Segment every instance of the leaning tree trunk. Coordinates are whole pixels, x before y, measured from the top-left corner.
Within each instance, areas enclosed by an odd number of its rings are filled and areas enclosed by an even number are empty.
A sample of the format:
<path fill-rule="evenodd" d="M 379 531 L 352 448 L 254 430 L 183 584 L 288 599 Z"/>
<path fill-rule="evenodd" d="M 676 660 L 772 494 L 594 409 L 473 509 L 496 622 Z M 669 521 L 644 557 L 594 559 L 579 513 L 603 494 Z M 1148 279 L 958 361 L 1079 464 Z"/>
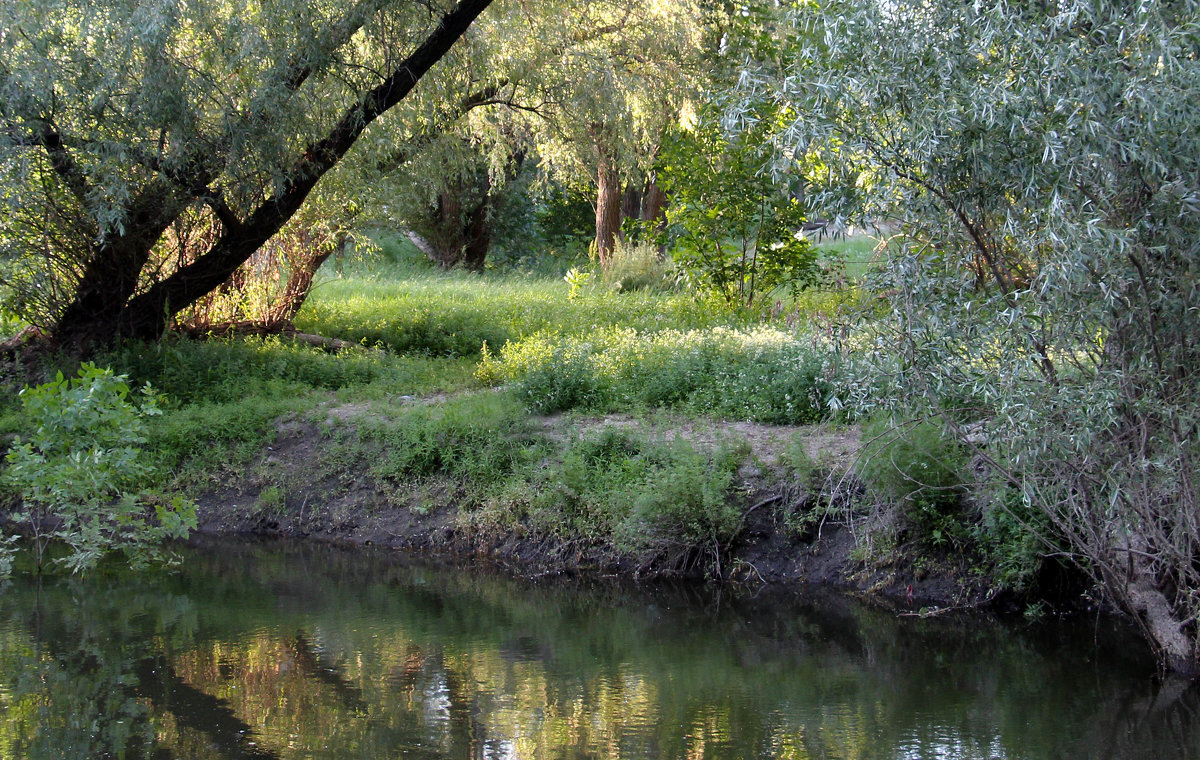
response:
<path fill-rule="evenodd" d="M 225 283 L 233 273 L 288 222 L 305 201 L 321 177 L 340 161 L 370 124 L 408 96 L 419 81 L 444 56 L 492 0 L 460 0 L 416 50 L 403 60 L 386 78 L 346 110 L 325 136 L 305 145 L 274 187 L 278 189 L 256 208 L 241 216 L 225 203 L 223 187 L 209 187 L 215 176 L 202 160 L 194 173 L 172 176 L 166 190 L 151 183 L 132 203 L 122 238 L 95 251 L 84 270 L 74 302 L 67 307 L 52 330 L 52 340 L 63 348 L 82 347 L 123 337 L 154 339 L 163 334 L 173 316 Z M 172 211 L 174 204 L 184 197 L 204 201 L 220 221 L 224 231 L 206 252 L 137 295 L 134 290 L 152 250 L 170 224 L 187 205 Z M 73 164 L 60 137 L 53 133 L 40 136 L 55 171 L 69 183 L 82 184 L 82 175 Z M 307 75 L 295 78 L 298 85 Z"/>

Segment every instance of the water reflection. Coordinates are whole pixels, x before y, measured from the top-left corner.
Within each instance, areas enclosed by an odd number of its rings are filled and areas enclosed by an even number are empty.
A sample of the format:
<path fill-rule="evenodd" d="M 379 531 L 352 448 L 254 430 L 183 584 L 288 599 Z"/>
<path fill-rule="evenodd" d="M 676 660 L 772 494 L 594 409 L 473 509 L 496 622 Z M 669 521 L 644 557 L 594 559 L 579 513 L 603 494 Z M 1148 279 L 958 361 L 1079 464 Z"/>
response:
<path fill-rule="evenodd" d="M 1200 697 L 1185 682 L 1157 683 L 1139 641 L 1089 625 L 1047 623 L 1019 630 L 967 619 L 902 619 L 838 596 L 732 598 L 709 590 L 518 584 L 497 576 L 313 546 L 222 543 L 189 550 L 182 573 L 156 578 L 116 575 L 79 579 L 15 580 L 4 590 L 0 623 L 0 758 L 150 757 L 159 758 L 1058 758 L 1200 757 Z"/>

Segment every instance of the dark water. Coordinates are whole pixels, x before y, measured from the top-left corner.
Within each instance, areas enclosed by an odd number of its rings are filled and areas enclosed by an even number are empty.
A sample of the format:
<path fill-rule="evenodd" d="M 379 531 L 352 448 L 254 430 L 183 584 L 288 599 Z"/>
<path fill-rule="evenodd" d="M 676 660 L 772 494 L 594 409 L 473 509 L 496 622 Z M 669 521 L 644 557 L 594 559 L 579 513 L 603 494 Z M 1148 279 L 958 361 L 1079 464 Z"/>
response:
<path fill-rule="evenodd" d="M 161 576 L 97 575 L 87 579 L 17 579 L 4 588 L 0 603 L 0 758 L 1128 758 L 1200 758 L 1200 695 L 1183 682 L 1159 682 L 1138 639 L 1092 620 L 1004 626 L 981 618 L 905 618 L 832 594 L 742 597 L 697 589 L 639 589 L 613 584 L 517 583 L 494 574 L 407 563 L 392 555 L 367 556 L 329 547 L 219 543 L 188 550 L 182 572 Z"/>

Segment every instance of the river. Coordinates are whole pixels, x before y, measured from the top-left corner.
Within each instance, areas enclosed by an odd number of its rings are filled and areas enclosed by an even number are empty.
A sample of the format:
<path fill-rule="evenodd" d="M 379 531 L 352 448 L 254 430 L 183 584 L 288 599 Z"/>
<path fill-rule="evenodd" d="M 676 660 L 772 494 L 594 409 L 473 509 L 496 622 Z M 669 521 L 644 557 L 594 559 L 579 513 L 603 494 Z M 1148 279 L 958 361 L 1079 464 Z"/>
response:
<path fill-rule="evenodd" d="M 877 758 L 1200 758 L 1200 694 L 1188 682 L 1159 679 L 1140 639 L 1111 619 L 1001 621 L 978 615 L 907 616 L 836 593 L 630 585 L 613 579 L 514 581 L 502 572 L 411 560 L 402 555 L 308 544 L 208 540 L 182 549 L 177 571 L 136 574 L 115 570 L 79 577 L 15 578 L 4 586 L 0 611 L 0 758 L 820 758 L 858 760 Z"/>

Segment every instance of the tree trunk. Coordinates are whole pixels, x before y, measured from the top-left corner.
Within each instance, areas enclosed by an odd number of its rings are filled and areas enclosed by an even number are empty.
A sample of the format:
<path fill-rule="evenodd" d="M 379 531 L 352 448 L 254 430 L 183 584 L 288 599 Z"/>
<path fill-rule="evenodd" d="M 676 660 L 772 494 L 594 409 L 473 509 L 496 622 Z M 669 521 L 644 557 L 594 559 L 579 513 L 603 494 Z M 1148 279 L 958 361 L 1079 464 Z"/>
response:
<path fill-rule="evenodd" d="M 491 182 L 486 172 L 480 172 L 470 185 L 461 180 L 457 180 L 440 194 L 433 231 L 434 251 L 433 259 L 443 270 L 460 266 L 471 271 L 482 271 L 493 235 L 492 216 L 494 201 Z"/>
<path fill-rule="evenodd" d="M 642 191 L 631 182 L 627 184 L 622 197 L 621 212 L 621 222 L 627 219 L 640 219 L 640 212 L 643 199 Z M 622 241 L 626 240 L 624 230 L 618 227 L 618 236 Z"/>
<path fill-rule="evenodd" d="M 615 161 L 601 151 L 597 172 L 597 181 L 598 191 L 596 207 L 596 233 L 595 242 L 598 256 L 602 267 L 606 266 L 611 257 L 620 227 L 622 206 L 622 193 Z"/>
<path fill-rule="evenodd" d="M 463 265 L 466 270 L 477 272 L 483 271 L 486 257 L 492 240 L 492 216 L 494 200 L 490 181 L 485 173 L 482 180 L 482 199 L 471 211 L 464 230 Z"/>
<path fill-rule="evenodd" d="M 442 269 L 451 269 L 457 266 L 462 258 L 464 246 L 463 235 L 463 187 L 460 181 L 455 180 L 451 185 L 439 194 L 437 207 L 434 211 L 433 239 L 435 254 L 434 262 Z"/>
<path fill-rule="evenodd" d="M 318 248 L 316 253 L 306 257 L 292 267 L 280 299 L 267 321 L 272 326 L 290 324 L 298 313 L 309 295 L 316 272 L 333 253 L 343 251 L 346 244 L 346 235 L 343 231 L 338 237 L 336 244 Z"/>
<path fill-rule="evenodd" d="M 665 224 L 665 210 L 667 202 L 666 194 L 654 179 L 649 179 L 642 196 L 640 215 L 641 220 L 648 224 L 653 224 L 655 231 L 659 231 Z"/>
<path fill-rule="evenodd" d="M 659 236 L 666 228 L 666 211 L 667 199 L 666 194 L 658 184 L 655 178 L 651 177 L 648 181 L 642 196 L 642 201 L 640 217 L 646 229 L 655 236 Z M 658 244 L 658 255 L 661 260 L 666 255 L 666 245 L 660 238 Z"/>

